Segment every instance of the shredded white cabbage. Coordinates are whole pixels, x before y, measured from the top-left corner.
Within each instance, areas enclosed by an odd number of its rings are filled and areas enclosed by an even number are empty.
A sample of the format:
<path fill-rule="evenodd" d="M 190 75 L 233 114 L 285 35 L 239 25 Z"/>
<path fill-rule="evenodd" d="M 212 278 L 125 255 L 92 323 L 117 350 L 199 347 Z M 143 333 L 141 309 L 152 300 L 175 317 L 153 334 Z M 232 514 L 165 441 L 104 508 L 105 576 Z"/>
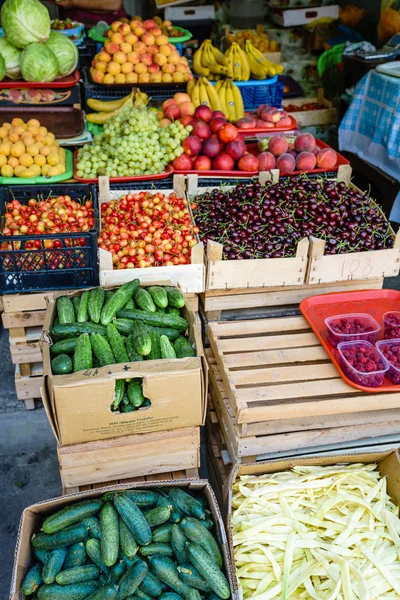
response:
<path fill-rule="evenodd" d="M 263 600 L 311 600 L 400 600 L 400 523 L 398 511 L 386 493 L 386 480 L 380 476 L 375 464 L 352 464 L 321 467 L 297 466 L 288 471 L 273 474 L 239 476 L 233 487 L 231 521 L 236 569 L 241 592 L 244 599 Z"/>

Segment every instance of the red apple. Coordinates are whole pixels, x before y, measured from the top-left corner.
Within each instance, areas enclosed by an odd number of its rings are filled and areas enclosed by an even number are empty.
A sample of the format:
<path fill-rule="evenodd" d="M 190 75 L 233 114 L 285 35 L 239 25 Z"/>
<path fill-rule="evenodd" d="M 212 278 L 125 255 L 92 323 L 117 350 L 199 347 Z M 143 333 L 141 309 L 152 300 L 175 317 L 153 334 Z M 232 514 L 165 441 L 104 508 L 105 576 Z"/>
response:
<path fill-rule="evenodd" d="M 173 163 L 172 164 L 173 168 L 179 171 L 185 171 L 192 170 L 192 160 L 187 154 L 183 153 L 182 155 L 174 159 Z"/>
<path fill-rule="evenodd" d="M 226 146 L 225 151 L 235 162 L 239 160 L 243 156 L 246 151 L 246 146 L 242 141 L 238 140 L 233 140 L 235 141 L 229 142 Z"/>
<path fill-rule="evenodd" d="M 219 140 L 215 137 L 208 138 L 210 139 L 204 141 L 202 149 L 202 153 L 207 157 L 212 158 L 216 157 L 221 151 L 221 146 Z"/>
<path fill-rule="evenodd" d="M 240 171 L 253 172 L 257 172 L 259 169 L 258 160 L 254 155 L 247 153 L 249 154 L 245 154 L 239 161 L 238 164 L 238 168 Z"/>
<path fill-rule="evenodd" d="M 211 159 L 207 156 L 201 155 L 203 156 L 198 156 L 194 159 L 193 168 L 196 170 L 201 170 L 206 171 L 211 170 L 212 166 Z"/>
<path fill-rule="evenodd" d="M 207 123 L 212 120 L 213 114 L 210 108 L 206 105 L 199 105 L 195 110 L 194 115 L 196 119 L 199 119 Z"/>
<path fill-rule="evenodd" d="M 190 135 L 182 141 L 182 146 L 186 155 L 191 156 L 196 156 L 200 154 L 202 147 L 202 140 L 195 135 Z"/>
<path fill-rule="evenodd" d="M 222 117 L 215 117 L 209 122 L 209 126 L 211 130 L 213 133 L 217 133 L 226 122 L 226 119 Z"/>
<path fill-rule="evenodd" d="M 226 171 L 230 171 L 234 169 L 234 162 L 232 158 L 227 154 L 225 153 L 221 153 L 214 159 L 213 164 L 213 169 L 216 170 Z"/>
<path fill-rule="evenodd" d="M 193 135 L 194 135 L 202 139 L 203 140 L 207 139 L 211 136 L 211 132 L 209 126 L 204 121 L 198 120 L 193 124 L 192 136 Z"/>
<path fill-rule="evenodd" d="M 238 131 L 235 126 L 229 123 L 225 123 L 219 130 L 218 133 L 218 139 L 225 144 L 235 140 L 238 136 Z"/>

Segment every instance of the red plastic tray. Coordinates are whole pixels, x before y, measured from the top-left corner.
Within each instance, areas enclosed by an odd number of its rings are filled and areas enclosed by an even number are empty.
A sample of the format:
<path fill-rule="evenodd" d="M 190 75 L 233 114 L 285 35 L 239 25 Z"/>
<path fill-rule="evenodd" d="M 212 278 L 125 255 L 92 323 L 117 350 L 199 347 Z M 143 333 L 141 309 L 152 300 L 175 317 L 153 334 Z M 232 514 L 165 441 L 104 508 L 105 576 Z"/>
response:
<path fill-rule="evenodd" d="M 358 385 L 347 378 L 340 367 L 338 351 L 327 340 L 326 327 L 324 322 L 327 317 L 350 313 L 365 313 L 370 315 L 380 324 L 382 328 L 378 335 L 378 339 L 383 339 L 383 313 L 393 310 L 399 310 L 400 304 L 400 291 L 388 289 L 380 290 L 367 290 L 347 292 L 342 292 L 319 295 L 307 298 L 300 303 L 300 310 L 318 338 L 344 381 L 352 387 L 369 393 L 400 392 L 400 385 L 395 385 L 386 377 L 382 385 L 374 388 Z"/>
<path fill-rule="evenodd" d="M 165 171 L 159 174 L 153 175 L 145 175 L 126 177 L 110 177 L 109 179 L 112 183 L 141 181 L 145 181 L 165 179 L 173 173 L 173 169 L 171 165 L 167 165 Z M 98 183 L 98 178 L 88 178 L 90 179 L 79 178 L 76 174 L 76 166 L 78 150 L 74 151 L 74 179 L 83 183 Z"/>
<path fill-rule="evenodd" d="M 297 122 L 295 118 L 288 114 L 292 122 L 291 126 L 284 127 L 264 128 L 238 129 L 239 133 L 246 137 L 253 136 L 262 133 L 269 133 L 276 132 L 291 131 L 297 128 Z"/>
<path fill-rule="evenodd" d="M 231 171 L 226 171 L 206 170 L 202 171 L 190 170 L 178 170 L 174 169 L 174 173 L 185 174 L 196 174 L 205 177 L 245 177 L 249 178 L 258 174 L 258 171 L 253 172 L 239 171 L 235 170 Z M 309 174 L 326 173 L 327 169 L 316 169 L 306 172 L 301 171 L 285 172 L 280 172 L 280 176 L 295 176 L 304 173 Z M 331 172 L 337 171 L 340 165 L 351 164 L 348 160 L 337 152 L 337 165 L 328 171 Z M 257 142 L 247 143 L 247 151 L 258 157 L 260 153 Z M 330 148 L 329 145 L 320 140 L 316 139 L 317 145 L 321 148 Z M 270 133 L 273 130 L 269 130 Z"/>
<path fill-rule="evenodd" d="M 80 78 L 80 74 L 77 68 L 72 74 L 66 77 L 58 79 L 54 81 L 50 82 L 27 82 L 23 79 L 15 80 L 6 80 L 0 82 L 0 88 L 8 89 L 11 88 L 18 89 L 22 88 L 27 89 L 35 89 L 47 87 L 48 88 L 55 88 L 53 89 L 72 87 L 79 82 Z"/>

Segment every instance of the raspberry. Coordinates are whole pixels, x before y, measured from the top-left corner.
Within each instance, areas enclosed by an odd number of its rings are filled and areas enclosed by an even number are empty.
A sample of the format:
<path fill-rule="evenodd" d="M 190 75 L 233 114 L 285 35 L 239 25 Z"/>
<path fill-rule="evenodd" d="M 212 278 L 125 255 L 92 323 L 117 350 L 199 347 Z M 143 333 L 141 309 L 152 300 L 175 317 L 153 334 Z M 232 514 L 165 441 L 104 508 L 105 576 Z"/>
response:
<path fill-rule="evenodd" d="M 376 334 L 379 329 L 378 324 L 368 315 L 362 315 L 358 316 L 349 314 L 351 315 L 332 317 L 326 320 L 327 330 L 327 339 L 333 346 L 337 346 L 339 342 L 349 341 L 364 340 L 370 342 L 371 344 L 375 343 Z"/>
<path fill-rule="evenodd" d="M 383 317 L 384 321 L 384 335 L 385 339 L 393 339 L 400 338 L 400 312 L 388 312 L 390 313 L 385 313 Z"/>
<path fill-rule="evenodd" d="M 351 380 L 360 385 L 368 387 L 379 387 L 383 382 L 386 369 L 386 365 L 377 349 L 367 342 L 360 341 L 350 342 L 339 345 L 341 367 L 345 375 Z M 400 362 L 400 345 L 398 357 Z"/>

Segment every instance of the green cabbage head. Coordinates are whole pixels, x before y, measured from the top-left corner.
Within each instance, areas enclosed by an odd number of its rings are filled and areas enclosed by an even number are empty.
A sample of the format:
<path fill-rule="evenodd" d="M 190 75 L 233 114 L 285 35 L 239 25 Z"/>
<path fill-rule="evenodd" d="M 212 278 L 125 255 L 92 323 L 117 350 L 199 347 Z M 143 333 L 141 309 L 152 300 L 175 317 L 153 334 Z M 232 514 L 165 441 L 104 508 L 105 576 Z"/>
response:
<path fill-rule="evenodd" d="M 57 78 L 58 74 L 58 65 L 56 57 L 52 51 L 43 44 L 36 43 L 32 43 L 22 51 L 21 60 L 21 70 L 22 76 L 26 81 L 33 82 L 50 82 Z"/>
<path fill-rule="evenodd" d="M 18 48 L 23 48 L 33 42 L 45 42 L 48 38 L 50 34 L 50 17 L 47 8 L 38 0 L 6 0 L 1 9 L 1 21 L 6 39 Z"/>
<path fill-rule="evenodd" d="M 18 79 L 21 73 L 20 69 L 20 65 L 21 51 L 16 48 L 4 38 L 0 38 L 0 53 L 4 60 L 6 68 L 6 74 L 9 78 L 14 79 Z"/>
<path fill-rule="evenodd" d="M 6 74 L 6 67 L 4 59 L 0 53 L 0 80 L 1 82 L 4 78 Z"/>
<path fill-rule="evenodd" d="M 52 32 L 48 40 L 45 45 L 53 52 L 56 57 L 58 65 L 58 73 L 59 77 L 64 77 L 70 75 L 76 68 L 78 61 L 78 52 L 77 48 L 70 39 L 66 36 L 57 32 Z"/>

